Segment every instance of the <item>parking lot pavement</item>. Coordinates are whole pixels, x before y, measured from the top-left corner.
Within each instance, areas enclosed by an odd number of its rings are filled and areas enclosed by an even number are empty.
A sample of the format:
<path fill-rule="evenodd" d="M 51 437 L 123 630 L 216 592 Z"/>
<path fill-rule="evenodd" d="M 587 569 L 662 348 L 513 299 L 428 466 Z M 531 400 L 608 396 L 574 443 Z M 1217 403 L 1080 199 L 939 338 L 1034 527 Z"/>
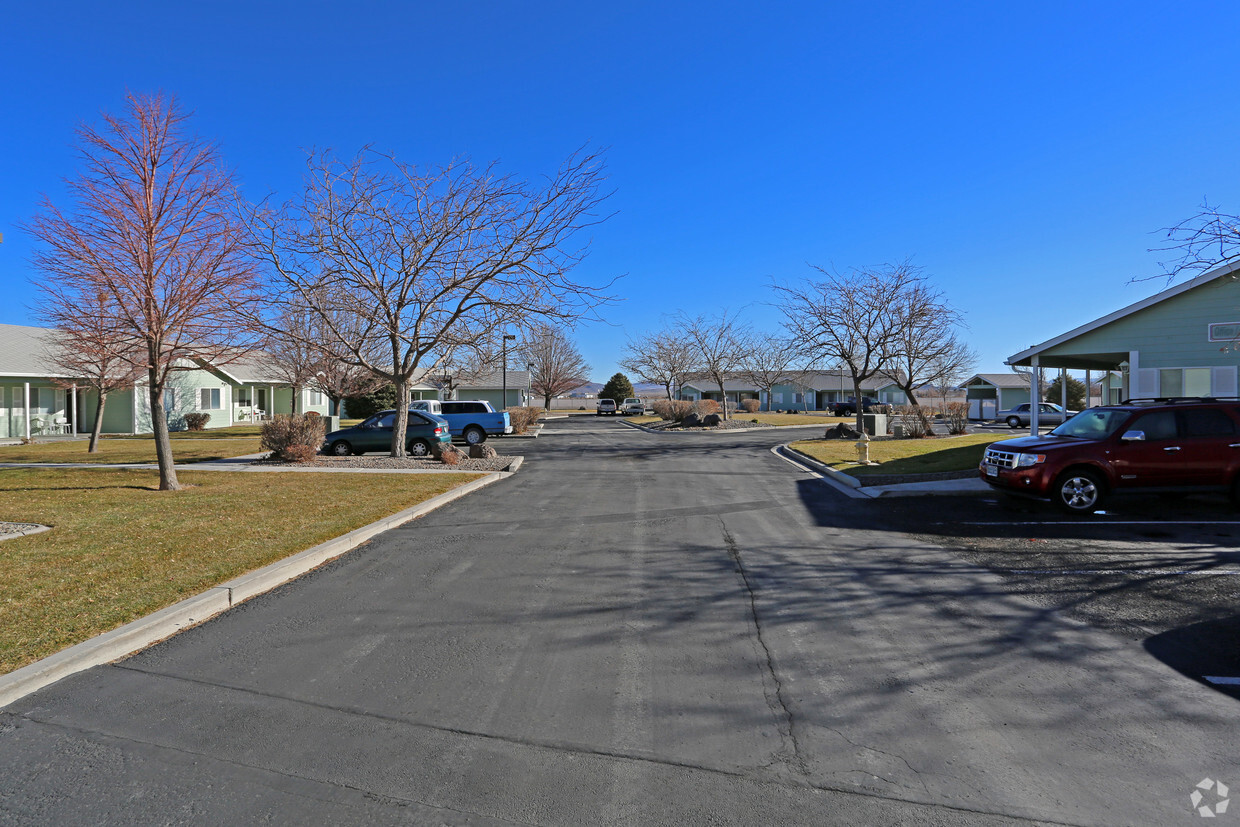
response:
<path fill-rule="evenodd" d="M 1151 654 L 1186 675 L 1221 692 L 1240 698 L 1240 609 L 1235 598 L 1240 588 L 1240 516 L 1222 496 L 1195 496 L 1173 499 L 1137 496 L 1120 499 L 1106 510 L 1087 516 L 1065 516 L 1044 503 L 996 496 L 937 498 L 932 502 L 907 499 L 894 508 L 891 503 L 869 505 L 874 509 L 887 508 L 883 518 L 894 528 L 953 550 L 966 561 L 1001 575 L 1010 591 L 1142 645 Z"/>

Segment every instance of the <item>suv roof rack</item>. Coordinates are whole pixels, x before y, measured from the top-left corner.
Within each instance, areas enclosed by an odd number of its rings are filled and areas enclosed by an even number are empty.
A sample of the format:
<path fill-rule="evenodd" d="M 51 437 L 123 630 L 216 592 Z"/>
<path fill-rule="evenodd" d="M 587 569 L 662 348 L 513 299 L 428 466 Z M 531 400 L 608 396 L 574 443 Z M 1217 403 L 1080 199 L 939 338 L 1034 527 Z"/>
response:
<path fill-rule="evenodd" d="M 1240 401 L 1240 396 L 1207 396 L 1205 397 L 1168 397 L 1146 398 L 1135 398 L 1124 400 L 1119 404 L 1123 405 L 1181 404 L 1204 403 L 1211 403 L 1225 401 Z"/>

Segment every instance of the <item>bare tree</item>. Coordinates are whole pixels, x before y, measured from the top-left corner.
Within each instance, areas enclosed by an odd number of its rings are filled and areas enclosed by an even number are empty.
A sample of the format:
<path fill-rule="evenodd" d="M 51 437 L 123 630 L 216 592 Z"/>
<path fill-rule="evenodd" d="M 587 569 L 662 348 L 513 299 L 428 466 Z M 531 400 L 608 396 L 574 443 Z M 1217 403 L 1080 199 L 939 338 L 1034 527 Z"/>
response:
<path fill-rule="evenodd" d="M 410 381 L 446 364 L 445 359 L 494 339 L 507 326 L 538 320 L 574 319 L 607 301 L 604 289 L 573 280 L 570 273 L 586 252 L 573 244 L 579 231 L 602 220 L 594 213 L 606 196 L 600 193 L 604 169 L 598 154 L 573 154 L 544 184 L 535 185 L 463 162 L 439 169 L 419 170 L 367 149 L 345 162 L 323 153 L 310 156 L 304 193 L 277 211 L 262 208 L 251 210 L 255 249 L 273 268 L 272 290 L 281 303 L 292 304 L 319 317 L 330 332 L 326 341 L 307 341 L 395 386 L 398 400 L 407 399 Z M 405 422 L 398 416 L 391 446 L 392 456 L 404 456 Z M 283 335 L 297 336 L 267 317 L 266 326 Z M 341 316 L 356 320 L 339 327 Z"/>
<path fill-rule="evenodd" d="M 550 409 L 552 398 L 575 388 L 587 381 L 591 369 L 575 346 L 561 328 L 545 324 L 535 324 L 527 331 L 520 352 L 531 368 L 530 388 L 544 398 L 545 408 Z"/>
<path fill-rule="evenodd" d="M 974 353 L 957 336 L 957 330 L 962 324 L 962 316 L 947 303 L 942 294 L 928 283 L 918 270 L 910 269 L 916 278 L 891 297 L 893 334 L 889 366 L 884 372 L 905 394 L 912 406 L 920 406 L 914 389 L 926 384 L 940 381 L 947 375 L 954 375 L 977 360 Z"/>
<path fill-rule="evenodd" d="M 754 385 L 760 392 L 765 392 L 767 400 L 767 409 L 770 410 L 771 396 L 774 386 L 790 381 L 790 374 L 800 358 L 799 350 L 794 341 L 769 334 L 759 334 L 748 337 L 743 346 L 743 359 L 737 371 L 738 377 Z"/>
<path fill-rule="evenodd" d="M 164 411 L 165 390 L 173 372 L 193 366 L 193 358 L 221 366 L 243 355 L 252 344 L 240 313 L 253 298 L 256 281 L 252 267 L 244 256 L 242 228 L 229 216 L 234 188 L 231 174 L 222 167 L 215 146 L 185 132 L 186 117 L 173 97 L 129 95 L 127 116 L 104 115 L 102 129 L 82 125 L 77 132 L 84 172 L 66 182 L 75 209 L 64 214 L 44 196 L 39 214 L 26 227 L 41 244 L 33 261 L 49 283 L 90 296 L 104 295 L 128 344 L 113 355 L 144 370 L 162 490 L 179 490 Z"/>
<path fill-rule="evenodd" d="M 638 377 L 640 381 L 664 386 L 669 400 L 673 398 L 673 388 L 679 389 L 693 369 L 695 362 L 693 349 L 682 334 L 665 329 L 652 335 L 626 342 L 619 365 Z"/>
<path fill-rule="evenodd" d="M 57 280 L 40 284 L 40 300 L 37 311 L 46 324 L 55 329 L 56 341 L 49 346 L 47 356 L 60 373 L 72 378 L 59 383 L 71 391 L 78 386 L 95 390 L 97 401 L 87 453 L 97 453 L 107 398 L 114 391 L 132 388 L 143 371 L 134 366 L 140 363 L 140 356 L 134 352 L 136 342 L 119 317 L 106 292 L 87 293 L 79 283 Z"/>
<path fill-rule="evenodd" d="M 1168 279 L 1204 272 L 1224 264 L 1233 263 L 1240 259 L 1240 217 L 1223 212 L 1206 201 L 1195 215 L 1172 227 L 1163 229 L 1168 242 L 1163 246 L 1154 248 L 1153 252 L 1170 252 L 1175 254 L 1174 259 L 1161 263 Z"/>
<path fill-rule="evenodd" d="M 862 431 L 861 383 L 889 368 L 892 355 L 897 349 L 898 298 L 920 281 L 916 270 L 907 264 L 834 273 L 820 267 L 813 267 L 824 277 L 819 280 L 808 280 L 800 286 L 775 285 L 790 334 L 800 342 L 806 354 L 816 361 L 825 362 L 838 360 L 851 376 L 856 404 L 856 428 Z"/>
<path fill-rule="evenodd" d="M 724 419 L 729 419 L 725 385 L 726 379 L 737 372 L 744 363 L 746 356 L 746 343 L 749 337 L 749 329 L 737 323 L 737 315 L 724 310 L 718 316 L 703 316 L 689 317 L 682 313 L 675 318 L 683 331 L 685 339 L 691 348 L 697 364 L 697 372 L 713 381 L 720 389 Z"/>
<path fill-rule="evenodd" d="M 263 344 L 267 361 L 275 377 L 283 383 L 291 386 L 290 414 L 296 414 L 297 398 L 304 388 L 321 385 L 318 379 L 320 374 L 326 375 L 322 349 L 309 343 L 314 340 L 312 329 L 318 320 L 305 309 L 293 306 L 282 306 L 278 312 L 278 326 L 283 329 L 296 330 L 307 335 L 273 335 Z"/>

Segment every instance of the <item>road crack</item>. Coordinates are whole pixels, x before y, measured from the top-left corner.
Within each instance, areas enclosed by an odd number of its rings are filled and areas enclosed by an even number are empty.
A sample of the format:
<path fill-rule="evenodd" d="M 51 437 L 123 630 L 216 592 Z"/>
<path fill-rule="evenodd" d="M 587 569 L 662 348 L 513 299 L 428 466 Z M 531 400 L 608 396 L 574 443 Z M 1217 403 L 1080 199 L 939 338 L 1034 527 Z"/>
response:
<path fill-rule="evenodd" d="M 776 719 L 776 726 L 783 744 L 775 759 L 788 765 L 803 776 L 809 777 L 809 770 L 801 749 L 795 718 L 785 697 L 784 684 L 776 667 L 774 656 L 766 640 L 756 601 L 756 592 L 752 581 L 744 565 L 739 546 L 721 518 L 720 523 L 726 548 L 744 587 L 748 598 L 749 615 L 755 631 L 755 638 L 763 670 L 763 688 L 767 705 Z"/>

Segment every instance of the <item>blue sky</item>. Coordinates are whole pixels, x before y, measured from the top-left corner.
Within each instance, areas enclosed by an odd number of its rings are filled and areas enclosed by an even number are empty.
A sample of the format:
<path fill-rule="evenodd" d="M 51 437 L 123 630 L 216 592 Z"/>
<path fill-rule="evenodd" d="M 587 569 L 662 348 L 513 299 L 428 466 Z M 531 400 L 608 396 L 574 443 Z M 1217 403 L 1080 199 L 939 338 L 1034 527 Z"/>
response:
<path fill-rule="evenodd" d="M 74 173 L 73 130 L 77 122 L 122 109 L 125 90 L 169 90 L 194 112 L 194 131 L 216 140 L 250 196 L 290 196 L 299 185 L 306 147 L 331 147 L 346 155 L 369 143 L 408 162 L 437 164 L 464 155 L 528 178 L 545 173 L 582 144 L 606 147 L 614 217 L 594 231 L 592 253 L 577 275 L 596 282 L 624 273 L 606 323 L 584 326 L 575 335 L 599 382 L 612 374 L 624 339 L 662 326 L 665 314 L 740 309 L 759 330 L 779 327 L 768 284 L 808 277 L 811 263 L 843 269 L 912 259 L 965 315 L 981 371 L 1002 370 L 1005 357 L 1166 287 L 1159 276 L 1158 231 L 1191 215 L 1204 198 L 1240 212 L 1236 35 L 1240 6 L 1224 3 L 706 3 L 122 2 L 111 3 L 7 3 L 0 38 L 0 73 L 5 79 L 0 165 L 0 323 L 33 324 L 29 239 L 14 225 L 32 216 L 40 192 L 59 200 L 61 178 Z"/>

